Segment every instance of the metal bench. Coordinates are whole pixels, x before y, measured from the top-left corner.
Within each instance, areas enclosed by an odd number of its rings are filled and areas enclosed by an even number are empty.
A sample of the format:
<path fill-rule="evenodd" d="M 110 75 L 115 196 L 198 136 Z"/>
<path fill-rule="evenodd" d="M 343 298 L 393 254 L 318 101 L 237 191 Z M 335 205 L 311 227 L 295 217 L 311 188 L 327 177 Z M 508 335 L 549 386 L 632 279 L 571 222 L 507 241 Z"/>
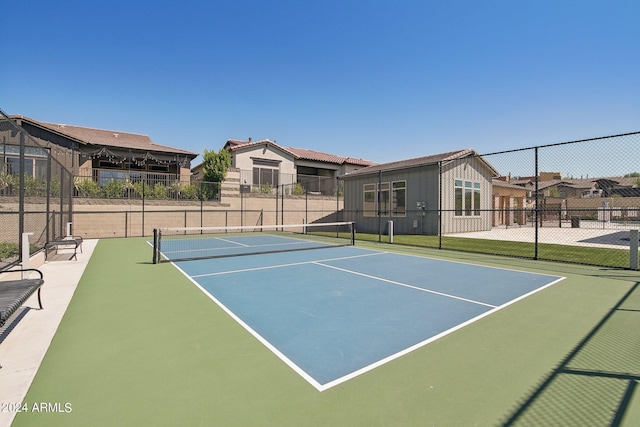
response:
<path fill-rule="evenodd" d="M 71 237 L 57 240 L 53 240 L 45 243 L 45 261 L 47 261 L 50 248 L 55 248 L 57 255 L 59 247 L 66 247 L 73 248 L 73 254 L 69 259 L 77 259 L 77 252 L 79 248 L 82 254 L 82 247 L 83 237 Z"/>
<path fill-rule="evenodd" d="M 15 273 L 36 272 L 39 277 L 35 278 L 24 279 L 0 280 L 0 327 L 4 326 L 7 321 L 26 301 L 29 297 L 37 291 L 39 309 L 43 308 L 40 295 L 41 287 L 44 282 L 42 272 L 36 269 L 18 269 L 10 270 L 0 271 L 0 275 L 6 273 Z"/>
<path fill-rule="evenodd" d="M 41 300 L 40 289 L 44 282 L 42 271 L 35 269 L 18 269 L 1 271 L 0 274 L 9 273 L 13 273 L 36 272 L 39 277 L 27 279 L 0 280 L 0 327 L 2 327 L 15 311 L 18 310 L 31 295 L 37 291 L 38 295 L 38 299 L 39 309 L 43 309 Z"/>

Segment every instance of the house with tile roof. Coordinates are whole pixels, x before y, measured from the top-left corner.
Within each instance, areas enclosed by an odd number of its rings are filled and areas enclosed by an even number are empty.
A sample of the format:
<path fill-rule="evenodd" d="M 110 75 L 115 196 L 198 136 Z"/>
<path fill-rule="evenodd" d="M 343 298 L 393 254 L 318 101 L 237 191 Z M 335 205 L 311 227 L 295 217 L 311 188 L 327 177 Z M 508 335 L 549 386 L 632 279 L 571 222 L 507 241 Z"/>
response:
<path fill-rule="evenodd" d="M 344 184 L 344 219 L 355 221 L 358 232 L 375 233 L 386 233 L 389 221 L 393 221 L 394 232 L 398 234 L 414 234 L 431 235 L 488 230 L 492 228 L 492 179 L 498 175 L 498 171 L 474 150 L 469 148 L 460 150 L 365 167 L 340 177 Z"/>
<path fill-rule="evenodd" d="M 588 198 L 625 197 L 636 197 L 640 196 L 640 192 L 638 189 L 638 178 L 626 176 L 622 177 L 617 176 L 613 177 L 587 178 L 564 178 L 558 173 L 550 178 L 548 173 L 541 172 L 539 178 L 534 177 L 521 177 L 514 179 L 509 179 L 509 177 L 500 177 L 501 180 L 506 180 L 512 184 L 524 187 L 531 191 L 528 197 L 532 203 L 536 195 L 534 191 L 537 183 L 538 199 L 553 198 L 565 199 Z"/>
<path fill-rule="evenodd" d="M 232 167 L 239 170 L 241 187 L 249 191 L 256 191 L 256 189 L 274 188 L 278 186 L 288 186 L 301 185 L 307 193 L 314 193 L 330 195 L 335 193 L 337 177 L 375 163 L 362 159 L 335 155 L 307 149 L 291 147 L 284 147 L 268 139 L 253 141 L 250 137 L 247 141 L 231 139 L 222 148 L 230 152 L 232 160 Z M 194 174 L 200 173 L 201 165 L 194 167 Z"/>
<path fill-rule="evenodd" d="M 39 121 L 23 116 L 10 116 L 44 147 L 62 149 L 71 153 L 72 158 L 69 165 L 75 175 L 103 184 L 112 179 L 139 179 L 144 173 L 150 185 L 156 182 L 167 184 L 176 181 L 190 182 L 190 162 L 199 154 L 182 149 L 156 144 L 146 135 L 120 131 L 107 130 L 63 124 L 57 124 Z"/>

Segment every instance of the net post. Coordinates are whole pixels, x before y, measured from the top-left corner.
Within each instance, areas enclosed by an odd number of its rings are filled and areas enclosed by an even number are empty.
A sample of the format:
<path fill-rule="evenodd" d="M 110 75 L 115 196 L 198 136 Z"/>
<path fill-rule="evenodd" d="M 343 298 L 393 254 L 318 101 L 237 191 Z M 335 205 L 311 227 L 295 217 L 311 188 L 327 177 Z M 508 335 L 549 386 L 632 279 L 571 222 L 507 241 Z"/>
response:
<path fill-rule="evenodd" d="M 389 220 L 388 223 L 388 242 L 389 244 L 393 244 L 394 236 L 394 225 L 393 220 Z"/>
<path fill-rule="evenodd" d="M 350 231 L 350 242 L 352 246 L 355 245 L 355 224 L 353 221 L 349 223 Z"/>
<path fill-rule="evenodd" d="M 157 228 L 154 228 L 153 233 L 153 264 L 157 264 L 158 259 L 157 258 L 157 252 L 158 236 L 158 232 Z"/>

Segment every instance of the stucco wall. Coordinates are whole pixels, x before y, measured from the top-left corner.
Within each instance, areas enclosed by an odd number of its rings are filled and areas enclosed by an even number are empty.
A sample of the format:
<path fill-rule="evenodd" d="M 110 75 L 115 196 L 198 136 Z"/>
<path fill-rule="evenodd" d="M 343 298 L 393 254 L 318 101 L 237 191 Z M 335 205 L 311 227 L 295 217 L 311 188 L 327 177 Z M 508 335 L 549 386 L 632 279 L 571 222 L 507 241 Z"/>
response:
<path fill-rule="evenodd" d="M 146 202 L 143 208 L 141 201 L 121 202 L 106 200 L 85 200 L 77 199 L 74 205 L 73 226 L 73 234 L 88 238 L 151 236 L 154 228 L 175 227 L 191 227 L 206 226 L 211 227 L 237 225 L 299 224 L 305 221 L 311 223 L 326 217 L 335 217 L 336 209 L 342 209 L 343 203 L 335 198 L 318 196 L 290 196 L 276 199 L 275 195 L 246 194 L 241 197 L 225 197 L 222 203 L 206 202 L 201 206 L 199 202 Z"/>
<path fill-rule="evenodd" d="M 296 171 L 293 157 L 285 154 L 280 150 L 268 145 L 262 145 L 250 149 L 238 150 L 234 156 L 234 167 L 243 170 L 253 170 L 253 159 L 258 159 L 271 160 L 280 162 L 279 171 L 285 174 L 295 174 Z"/>

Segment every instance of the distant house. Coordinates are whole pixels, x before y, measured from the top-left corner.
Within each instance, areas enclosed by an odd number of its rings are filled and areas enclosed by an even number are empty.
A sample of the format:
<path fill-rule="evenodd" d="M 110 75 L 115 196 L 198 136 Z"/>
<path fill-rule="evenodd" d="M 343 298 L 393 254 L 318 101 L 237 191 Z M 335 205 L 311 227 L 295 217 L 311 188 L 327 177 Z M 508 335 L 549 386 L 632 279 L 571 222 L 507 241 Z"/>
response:
<path fill-rule="evenodd" d="M 527 198 L 530 197 L 530 190 L 524 186 L 512 184 L 508 180 L 502 179 L 493 179 L 492 192 L 494 213 L 493 214 L 493 226 L 510 226 L 516 224 L 522 225 L 526 223 L 526 218 Z"/>
<path fill-rule="evenodd" d="M 287 186 L 300 185 L 308 192 L 323 194 L 334 194 L 336 190 L 336 180 L 338 176 L 375 163 L 366 160 L 340 156 L 306 149 L 280 146 L 274 141 L 266 140 L 252 141 L 250 137 L 248 141 L 234 140 L 228 140 L 223 148 L 231 153 L 232 161 L 232 166 L 240 171 L 240 184 L 249 191 L 257 189 L 273 188 L 283 185 Z M 194 175 L 201 175 L 202 165 L 197 165 L 193 170 Z"/>
<path fill-rule="evenodd" d="M 619 197 L 638 197 L 638 191 L 636 188 L 637 178 L 629 177 L 609 177 L 607 178 L 582 178 L 578 179 L 568 178 L 554 179 L 538 182 L 538 195 L 541 200 L 547 198 L 571 199 L 578 198 L 596 198 L 616 196 Z M 512 183 L 520 184 L 520 181 L 512 181 Z"/>
<path fill-rule="evenodd" d="M 395 232 L 399 234 L 420 234 L 433 235 L 450 233 L 489 230 L 492 226 L 492 178 L 498 175 L 497 171 L 472 148 L 371 166 L 357 170 L 340 177 L 344 182 L 344 199 L 345 219 L 356 220 L 358 231 L 375 233 L 386 228 L 388 220 L 393 220 Z M 439 210 L 443 216 L 439 222 Z"/>
<path fill-rule="evenodd" d="M 140 180 L 143 173 L 150 184 L 158 182 L 167 183 L 178 180 L 190 182 L 190 163 L 198 154 L 186 150 L 155 144 L 149 136 L 120 131 L 106 130 L 62 124 L 46 123 L 22 116 L 10 116 L 13 120 L 30 134 L 42 147 L 51 148 L 59 147 L 68 150 L 73 156 L 68 165 L 76 176 L 83 177 L 103 184 L 112 179 L 125 179 Z M 39 154 L 34 151 L 27 154 L 27 158 L 37 159 Z M 6 162 L 11 167 L 11 158 Z M 4 154 L 10 157 L 16 153 Z"/>

